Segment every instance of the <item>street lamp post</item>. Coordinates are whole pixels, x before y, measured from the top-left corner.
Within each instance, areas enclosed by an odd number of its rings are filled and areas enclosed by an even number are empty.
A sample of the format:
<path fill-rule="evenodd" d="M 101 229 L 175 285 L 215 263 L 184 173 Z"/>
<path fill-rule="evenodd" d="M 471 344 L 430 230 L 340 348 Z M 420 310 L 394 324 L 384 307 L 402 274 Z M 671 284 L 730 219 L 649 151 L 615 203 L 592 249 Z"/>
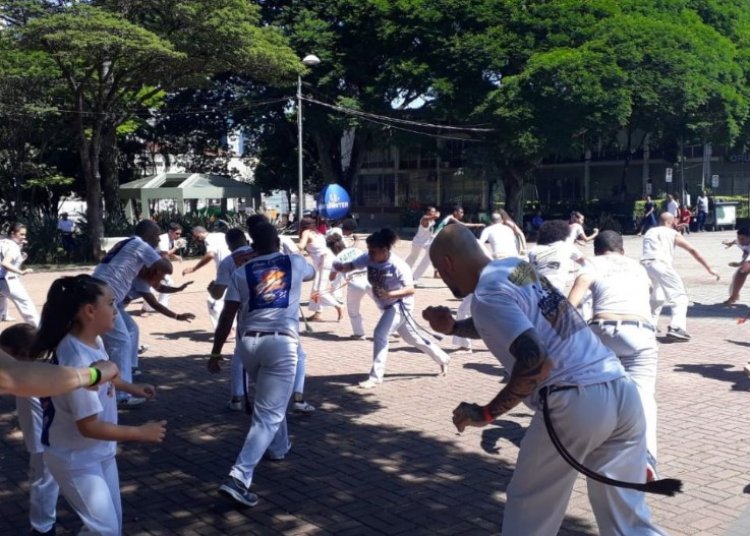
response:
<path fill-rule="evenodd" d="M 303 216 L 304 206 L 303 175 L 303 128 L 302 105 L 302 77 L 300 73 L 298 76 L 297 93 L 298 136 L 298 189 L 297 210 L 298 214 L 297 221 L 299 225 Z M 316 56 L 311 54 L 306 56 L 302 59 L 302 63 L 306 66 L 311 67 L 319 64 L 321 60 Z"/>

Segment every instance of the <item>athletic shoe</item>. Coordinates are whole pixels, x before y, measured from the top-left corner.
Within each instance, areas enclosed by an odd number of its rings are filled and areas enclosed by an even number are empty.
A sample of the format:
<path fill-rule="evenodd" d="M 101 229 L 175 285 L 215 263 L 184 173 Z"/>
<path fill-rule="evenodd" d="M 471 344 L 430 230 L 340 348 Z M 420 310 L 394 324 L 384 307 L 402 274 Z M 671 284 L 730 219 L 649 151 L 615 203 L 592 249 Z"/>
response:
<path fill-rule="evenodd" d="M 149 346 L 147 345 L 140 345 L 138 349 L 138 353 L 139 355 L 144 353 L 149 350 Z"/>
<path fill-rule="evenodd" d="M 468 347 L 460 347 L 451 353 L 454 355 L 469 355 L 473 353 L 473 352 L 472 348 Z"/>
<path fill-rule="evenodd" d="M 15 322 L 16 320 L 16 318 L 9 315 L 7 315 L 2 318 L 2 321 L 7 322 Z"/>
<path fill-rule="evenodd" d="M 283 461 L 290 452 L 291 452 L 292 448 L 291 444 L 290 444 L 288 449 L 287 449 L 286 453 L 280 456 L 276 456 L 272 455 L 269 451 L 266 451 L 263 456 L 264 459 L 273 462 L 278 462 Z"/>
<path fill-rule="evenodd" d="M 219 488 L 219 493 L 224 495 L 243 505 L 250 507 L 256 506 L 258 502 L 258 496 L 243 485 L 240 481 L 230 476 Z"/>
<path fill-rule="evenodd" d="M 301 401 L 294 401 L 292 405 L 292 412 L 309 415 L 314 412 L 316 408 L 307 402 L 303 400 Z"/>
<path fill-rule="evenodd" d="M 231 411 L 240 411 L 244 410 L 244 406 L 245 406 L 243 398 L 234 398 L 234 397 L 227 402 L 226 408 Z"/>
<path fill-rule="evenodd" d="M 349 337 L 352 339 L 357 340 L 366 340 L 366 335 L 362 334 L 363 335 L 353 334 Z"/>
<path fill-rule="evenodd" d="M 133 368 L 132 371 L 132 376 L 140 376 L 142 373 L 142 371 L 138 368 Z"/>
<path fill-rule="evenodd" d="M 140 406 L 146 402 L 146 398 L 138 397 L 132 397 L 128 398 L 125 398 L 118 401 L 117 404 L 119 408 L 126 409 Z"/>
<path fill-rule="evenodd" d="M 667 331 L 667 338 L 677 339 L 676 340 L 688 341 L 692 338 L 686 331 L 681 328 L 673 328 L 670 326 Z"/>
<path fill-rule="evenodd" d="M 366 379 L 368 380 L 363 381 L 358 384 L 359 388 L 364 389 L 372 389 L 378 386 L 378 382 L 375 381 L 371 379 Z"/>
<path fill-rule="evenodd" d="M 748 364 L 744 366 L 744 372 L 746 375 L 746 376 L 750 377 L 750 363 L 748 363 Z"/>

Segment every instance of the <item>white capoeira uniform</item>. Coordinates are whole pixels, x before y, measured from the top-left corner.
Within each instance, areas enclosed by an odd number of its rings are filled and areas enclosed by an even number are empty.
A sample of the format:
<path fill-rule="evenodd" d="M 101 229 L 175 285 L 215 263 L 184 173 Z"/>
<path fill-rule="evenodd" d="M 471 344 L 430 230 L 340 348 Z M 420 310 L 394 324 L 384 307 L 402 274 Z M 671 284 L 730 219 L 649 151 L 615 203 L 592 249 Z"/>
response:
<path fill-rule="evenodd" d="M 332 292 L 332 286 L 329 277 L 331 272 L 334 255 L 327 246 L 325 236 L 319 233 L 313 233 L 311 239 L 308 243 L 305 248 L 311 259 L 316 272 L 311 291 L 317 298 L 309 301 L 308 309 L 313 312 L 318 312 L 324 307 L 334 307 L 339 306 L 341 302 L 337 297 L 341 295 L 340 291 L 338 292 Z"/>
<path fill-rule="evenodd" d="M 413 278 L 415 285 L 428 269 L 431 264 L 429 253 L 429 248 L 433 239 L 433 231 L 435 227 L 435 220 L 430 220 L 427 227 L 422 226 L 421 219 L 417 230 L 411 244 L 411 250 L 406 259 L 406 263 L 413 271 Z M 420 259 L 421 253 L 425 254 Z"/>
<path fill-rule="evenodd" d="M 347 294 L 346 303 L 347 311 L 352 327 L 353 335 L 359 337 L 365 337 L 365 332 L 363 318 L 360 310 L 362 298 L 366 295 L 375 300 L 371 287 L 367 279 L 367 270 L 362 269 L 344 273 L 339 273 L 337 280 L 342 279 L 346 282 L 347 288 Z M 340 252 L 336 257 L 336 261 L 343 264 L 352 262 L 364 253 L 360 250 L 353 247 L 349 247 Z"/>
<path fill-rule="evenodd" d="M 226 242 L 225 233 L 219 232 L 208 233 L 205 239 L 206 253 L 212 253 L 217 274 L 222 261 L 231 254 Z M 217 300 L 209 296 L 207 299 L 207 306 L 210 320 L 215 331 L 218 324 L 218 320 L 223 309 L 224 301 L 223 297 Z"/>
<path fill-rule="evenodd" d="M 413 286 L 412 273 L 406 262 L 391 252 L 388 259 L 381 263 L 371 262 L 367 253 L 363 254 L 352 262 L 354 270 L 367 268 L 367 276 L 378 306 L 383 311 L 374 331 L 374 354 L 373 363 L 369 378 L 376 383 L 382 383 L 384 376 L 389 346 L 389 337 L 391 333 L 398 332 L 405 342 L 427 354 L 441 366 L 449 364 L 449 357 L 427 333 L 419 329 L 411 314 L 414 308 L 414 296 L 395 299 L 378 297 L 379 291 L 391 291 Z"/>
<path fill-rule="evenodd" d="M 590 325 L 601 341 L 617 355 L 638 389 L 646 420 L 646 442 L 649 453 L 655 461 L 657 454 L 657 406 L 655 396 L 658 350 L 655 327 L 652 323 L 649 301 L 651 283 L 645 269 L 636 261 L 619 254 L 598 255 L 587 261 L 586 274 L 592 278 L 591 291 L 593 298 L 593 317 L 609 314 L 633 317 L 642 320 L 592 320 Z"/>
<path fill-rule="evenodd" d="M 519 257 L 518 243 L 513 229 L 501 222 L 490 225 L 483 229 L 479 239 L 480 243 L 484 249 L 484 244 L 489 243 L 490 247 L 490 256 L 494 259 L 500 259 L 510 257 Z"/>
<path fill-rule="evenodd" d="M 125 300 L 138 274 L 143 267 L 148 267 L 162 259 L 159 253 L 149 244 L 136 235 L 119 242 L 113 247 L 94 270 L 93 276 L 107 283 L 112 290 L 118 313 L 115 318 L 113 329 L 102 335 L 107 354 L 118 367 L 123 380 L 132 383 L 132 369 L 138 367 L 138 341 L 139 335 L 137 325 L 125 309 Z M 119 398 L 125 399 L 131 396 L 123 392 Z"/>
<path fill-rule="evenodd" d="M 159 243 L 156 249 L 159 253 L 164 255 L 175 247 L 175 243 L 184 240 L 180 238 L 176 241 L 172 239 L 168 233 L 164 233 L 159 236 Z M 170 293 L 160 293 L 152 290 L 155 294 L 160 304 L 168 308 L 169 306 Z M 170 274 L 166 274 L 160 283 L 167 286 L 174 286 L 174 280 Z M 147 312 L 154 311 L 147 303 L 143 303 L 143 310 Z"/>
<path fill-rule="evenodd" d="M 218 285 L 228 288 L 231 282 L 232 276 L 235 270 L 246 263 L 249 255 L 253 252 L 252 246 L 241 246 L 224 258 L 219 265 L 215 282 Z M 232 397 L 237 398 L 244 396 L 245 390 L 245 381 L 243 365 L 237 351 L 238 345 L 236 345 L 230 364 L 230 389 Z"/>
<path fill-rule="evenodd" d="M 584 257 L 578 248 L 572 243 L 565 240 L 546 245 L 537 245 L 529 253 L 529 261 L 539 274 L 545 276 L 563 295 L 567 296 L 581 267 L 581 262 Z M 579 311 L 586 321 L 591 318 L 591 294 L 589 290 L 579 304 Z"/>
<path fill-rule="evenodd" d="M 56 508 L 59 492 L 58 485 L 45 463 L 43 457 L 44 448 L 41 441 L 43 414 L 40 399 L 33 397 L 26 398 L 16 397 L 16 407 L 19 424 L 23 434 L 24 443 L 29 454 L 29 481 L 30 491 L 29 516 L 31 528 L 39 533 L 45 533 L 53 529 L 56 519 Z"/>
<path fill-rule="evenodd" d="M 578 223 L 569 224 L 569 234 L 565 241 L 570 245 L 574 245 L 579 238 L 580 237 L 585 238 L 585 233 L 583 227 Z"/>
<path fill-rule="evenodd" d="M 67 394 L 41 400 L 44 413 L 44 427 L 42 438 L 45 447 L 44 460 L 58 484 L 62 494 L 85 526 L 79 535 L 120 536 L 122 532 L 122 511 L 116 455 L 116 442 L 87 438 L 81 435 L 76 425 L 76 421 L 95 415 L 99 421 L 117 425 L 117 406 L 111 391 L 115 389 L 109 382 L 99 386 L 97 390 L 76 389 Z M 98 340 L 98 348 L 92 348 L 68 333 L 55 350 L 59 365 L 77 367 L 90 367 L 94 362 L 108 359 L 102 340 Z"/>
<path fill-rule="evenodd" d="M 239 303 L 241 313 L 238 322 L 238 351 L 245 369 L 255 385 L 255 401 L 250 428 L 242 448 L 229 474 L 249 487 L 252 482 L 255 468 L 266 452 L 274 459 L 282 459 L 288 452 L 291 446 L 288 436 L 286 417 L 287 405 L 293 391 L 298 352 L 299 307 L 302 281 L 314 277 L 313 269 L 302 256 L 275 253 L 256 257 L 235 271 L 225 300 Z"/>
<path fill-rule="evenodd" d="M 672 265 L 676 237 L 680 235 L 676 230 L 663 226 L 657 226 L 650 229 L 643 235 L 643 249 L 641 261 L 651 281 L 651 311 L 654 325 L 657 326 L 662 307 L 666 304 L 670 305 L 672 313 L 669 327 L 687 330 L 687 312 L 689 300 L 683 281 Z"/>
<path fill-rule="evenodd" d="M 593 470 L 612 478 L 632 482 L 644 482 L 647 457 L 644 416 L 636 386 L 628 376 L 614 353 L 602 344 L 563 295 L 544 278 L 540 278 L 529 264 L 519 259 L 494 260 L 483 269 L 474 292 L 472 315 L 474 327 L 489 349 L 507 370 L 512 370 L 516 361 L 509 349 L 519 335 L 533 328 L 552 363 L 550 375 L 538 386 L 565 390 L 552 390 L 548 397 L 551 419 L 561 442 L 574 458 Z M 543 419 L 538 389 L 524 401 L 535 413 L 521 443 L 515 470 L 508 487 L 502 533 L 508 536 L 557 535 L 578 473 L 560 455 L 551 441 Z M 652 524 L 643 492 L 606 485 L 590 479 L 587 482 L 591 504 L 601 535 L 663 536 L 662 531 Z"/>
<path fill-rule="evenodd" d="M 24 321 L 36 327 L 39 323 L 39 316 L 36 308 L 22 282 L 19 274 L 8 271 L 0 265 L 0 295 L 4 300 L 4 304 L 3 318 L 7 313 L 7 300 L 12 301 L 16 306 Z M 15 268 L 19 270 L 24 260 L 24 257 L 19 244 L 10 238 L 0 239 L 0 262 L 10 259 L 10 264 Z"/>

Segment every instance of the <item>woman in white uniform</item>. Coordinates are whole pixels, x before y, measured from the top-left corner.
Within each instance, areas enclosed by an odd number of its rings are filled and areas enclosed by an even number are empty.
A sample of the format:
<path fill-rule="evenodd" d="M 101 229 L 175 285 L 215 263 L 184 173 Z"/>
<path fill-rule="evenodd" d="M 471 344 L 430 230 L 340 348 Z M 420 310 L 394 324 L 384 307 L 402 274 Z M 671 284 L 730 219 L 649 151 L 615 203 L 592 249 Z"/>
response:
<path fill-rule="evenodd" d="M 39 317 L 36 309 L 21 280 L 21 276 L 31 273 L 32 269 L 20 269 L 26 257 L 21 250 L 22 244 L 26 241 L 27 229 L 25 225 L 16 222 L 10 227 L 8 238 L 0 240 L 0 296 L 10 300 L 14 303 L 25 322 L 37 326 L 39 321 Z"/>
<path fill-rule="evenodd" d="M 412 241 L 410 254 L 406 257 L 406 262 L 413 271 L 413 278 L 416 285 L 422 276 L 430 266 L 429 247 L 432 241 L 435 224 L 436 220 L 441 216 L 434 206 L 428 206 L 425 210 L 418 227 L 417 232 Z M 420 261 L 419 257 L 422 253 L 424 253 Z"/>
<path fill-rule="evenodd" d="M 329 284 L 329 277 L 333 261 L 333 253 L 328 249 L 325 236 L 316 229 L 315 220 L 309 217 L 303 217 L 300 223 L 300 237 L 298 245 L 299 250 L 308 254 L 312 260 L 313 266 L 316 272 L 316 276 L 313 282 L 310 301 L 308 307 L 313 314 L 307 321 L 321 321 L 321 308 L 332 307 L 336 309 L 339 322 L 343 316 L 341 306 L 332 294 L 326 291 Z"/>

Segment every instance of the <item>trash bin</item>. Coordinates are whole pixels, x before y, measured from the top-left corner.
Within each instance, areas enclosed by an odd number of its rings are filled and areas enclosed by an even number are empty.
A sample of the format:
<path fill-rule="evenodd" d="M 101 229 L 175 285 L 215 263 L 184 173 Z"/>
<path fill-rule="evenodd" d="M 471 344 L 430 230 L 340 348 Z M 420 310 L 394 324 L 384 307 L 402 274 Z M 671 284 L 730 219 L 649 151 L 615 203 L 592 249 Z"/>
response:
<path fill-rule="evenodd" d="M 716 201 L 714 204 L 714 230 L 718 230 L 728 228 L 734 229 L 736 224 L 737 214 L 737 208 L 740 202 L 732 201 Z"/>

